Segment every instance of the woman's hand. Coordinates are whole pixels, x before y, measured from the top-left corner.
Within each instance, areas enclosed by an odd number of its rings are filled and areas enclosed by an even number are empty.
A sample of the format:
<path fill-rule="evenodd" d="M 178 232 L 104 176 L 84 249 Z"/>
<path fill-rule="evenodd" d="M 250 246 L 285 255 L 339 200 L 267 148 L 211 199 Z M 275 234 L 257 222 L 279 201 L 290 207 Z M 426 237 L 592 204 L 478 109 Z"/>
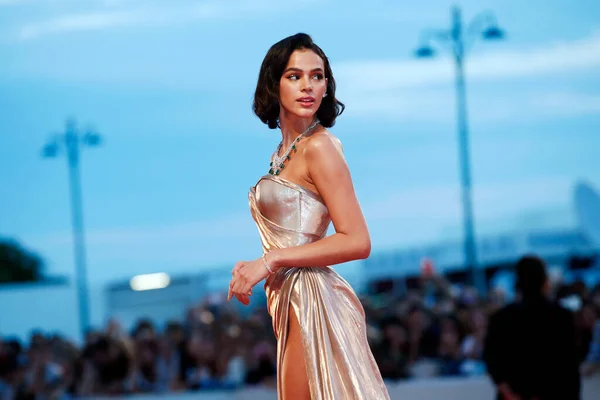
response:
<path fill-rule="evenodd" d="M 236 263 L 232 271 L 232 278 L 229 285 L 228 300 L 230 300 L 234 295 L 243 305 L 248 305 L 250 301 L 249 297 L 251 296 L 253 287 L 259 282 L 266 278 L 269 274 L 263 263 L 263 259 L 259 258 L 253 261 L 241 261 Z"/>

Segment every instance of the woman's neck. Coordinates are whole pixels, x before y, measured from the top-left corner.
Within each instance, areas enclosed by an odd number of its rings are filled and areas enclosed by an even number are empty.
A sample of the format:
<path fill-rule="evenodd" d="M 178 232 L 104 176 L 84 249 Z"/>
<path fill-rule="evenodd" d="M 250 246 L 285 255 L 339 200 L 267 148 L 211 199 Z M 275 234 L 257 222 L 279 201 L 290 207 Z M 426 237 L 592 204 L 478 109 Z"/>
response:
<path fill-rule="evenodd" d="M 311 125 L 314 121 L 314 117 L 308 118 L 302 118 L 295 116 L 287 116 L 282 111 L 280 118 L 280 124 L 282 136 L 282 149 L 284 152 L 298 136 L 306 131 Z"/>

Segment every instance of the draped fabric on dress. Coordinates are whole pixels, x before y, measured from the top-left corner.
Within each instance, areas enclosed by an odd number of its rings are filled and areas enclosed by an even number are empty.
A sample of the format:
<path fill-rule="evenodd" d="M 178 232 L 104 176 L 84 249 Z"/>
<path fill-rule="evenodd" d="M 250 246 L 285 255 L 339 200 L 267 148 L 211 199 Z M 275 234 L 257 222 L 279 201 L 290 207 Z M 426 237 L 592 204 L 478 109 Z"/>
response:
<path fill-rule="evenodd" d="M 365 316 L 363 308 L 351 286 L 329 266 L 304 268 L 281 268 L 267 279 L 265 285 L 268 309 L 273 321 L 273 329 L 278 341 L 277 352 L 277 370 L 281 371 L 283 356 L 288 332 L 288 311 L 290 304 L 297 315 L 301 330 L 305 361 L 312 400 L 364 399 L 369 400 L 390 399 L 367 341 Z M 325 237 L 331 220 L 325 204 L 318 195 L 292 182 L 276 176 L 266 175 L 249 192 L 250 209 L 259 231 L 264 251 L 300 245 L 313 242 Z M 278 373 L 278 396 L 282 396 L 282 374 Z"/>

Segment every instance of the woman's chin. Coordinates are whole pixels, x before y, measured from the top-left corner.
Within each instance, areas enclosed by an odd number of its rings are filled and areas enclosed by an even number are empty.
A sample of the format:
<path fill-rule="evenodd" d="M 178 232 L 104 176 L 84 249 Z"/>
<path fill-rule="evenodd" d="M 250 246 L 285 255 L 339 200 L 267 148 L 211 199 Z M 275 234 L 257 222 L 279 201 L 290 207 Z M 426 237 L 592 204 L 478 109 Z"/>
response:
<path fill-rule="evenodd" d="M 312 108 L 303 108 L 299 109 L 296 109 L 292 110 L 291 114 L 298 118 L 310 118 L 312 119 L 315 115 L 317 110 Z"/>

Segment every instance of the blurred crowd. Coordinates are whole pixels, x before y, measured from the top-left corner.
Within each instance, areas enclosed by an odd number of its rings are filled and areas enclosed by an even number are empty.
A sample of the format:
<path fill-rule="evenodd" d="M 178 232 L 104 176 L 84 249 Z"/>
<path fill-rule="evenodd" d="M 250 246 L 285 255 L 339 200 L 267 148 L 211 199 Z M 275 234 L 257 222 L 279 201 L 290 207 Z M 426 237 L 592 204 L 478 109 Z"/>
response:
<path fill-rule="evenodd" d="M 250 384 L 276 388 L 276 344 L 269 316 L 264 306 L 257 306 L 244 317 L 232 303 L 207 301 L 188 310 L 184 321 L 171 322 L 160 328 L 148 320 L 140 320 L 130 332 L 125 332 L 115 320 L 110 320 L 103 329 L 88 332 L 84 345 L 79 347 L 59 336 L 33 332 L 27 344 L 8 338 L 0 339 L 0 399 L 67 398 L 71 396 L 106 395 L 153 392 L 208 390 L 234 390 Z M 402 295 L 384 294 L 362 296 L 361 300 L 367 316 L 367 336 L 384 379 L 394 381 L 435 376 L 461 376 L 485 374 L 485 367 L 481 359 L 489 316 L 505 304 L 503 292 L 494 289 L 482 297 L 471 287 L 450 285 L 441 275 L 422 279 L 417 289 L 404 291 Z M 600 360 L 600 287 L 588 288 L 580 282 L 556 285 L 552 298 L 574 312 L 578 333 L 579 354 L 582 365 L 589 373 Z"/>

